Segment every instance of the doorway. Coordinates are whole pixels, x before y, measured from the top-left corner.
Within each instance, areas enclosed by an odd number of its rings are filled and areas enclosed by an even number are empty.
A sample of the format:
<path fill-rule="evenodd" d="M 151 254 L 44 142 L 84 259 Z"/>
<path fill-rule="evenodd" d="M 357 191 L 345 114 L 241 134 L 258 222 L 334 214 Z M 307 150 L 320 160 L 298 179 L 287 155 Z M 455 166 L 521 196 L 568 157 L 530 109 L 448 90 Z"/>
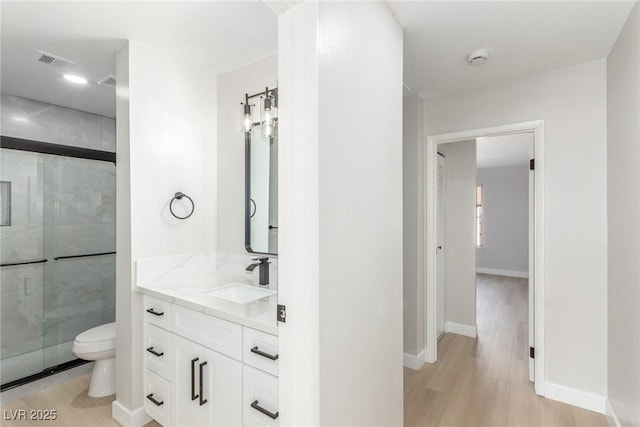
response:
<path fill-rule="evenodd" d="M 544 122 L 541 120 L 426 137 L 425 146 L 425 186 L 426 190 L 425 205 L 425 232 L 422 237 L 426 254 L 425 271 L 426 344 L 425 361 L 432 364 L 437 361 L 437 341 L 442 332 L 443 316 L 443 296 L 446 302 L 446 297 L 442 292 L 442 280 L 447 280 L 446 271 L 441 265 L 446 264 L 447 247 L 443 245 L 441 225 L 437 222 L 442 213 L 439 204 L 441 197 L 440 193 L 447 182 L 440 177 L 441 170 L 446 168 L 446 157 L 438 154 L 445 144 L 470 140 L 485 137 L 492 137 L 522 133 L 531 133 L 534 139 L 529 158 L 535 159 L 535 171 L 530 172 L 529 187 L 529 196 L 530 216 L 533 220 L 529 222 L 529 255 L 528 264 L 529 298 L 529 343 L 531 348 L 535 349 L 535 358 L 529 359 L 529 380 L 534 381 L 536 394 L 544 395 L 544 330 L 543 289 L 544 267 L 543 263 L 544 245 L 543 235 L 544 225 L 543 185 L 544 181 Z M 475 255 L 473 272 L 475 277 Z"/>

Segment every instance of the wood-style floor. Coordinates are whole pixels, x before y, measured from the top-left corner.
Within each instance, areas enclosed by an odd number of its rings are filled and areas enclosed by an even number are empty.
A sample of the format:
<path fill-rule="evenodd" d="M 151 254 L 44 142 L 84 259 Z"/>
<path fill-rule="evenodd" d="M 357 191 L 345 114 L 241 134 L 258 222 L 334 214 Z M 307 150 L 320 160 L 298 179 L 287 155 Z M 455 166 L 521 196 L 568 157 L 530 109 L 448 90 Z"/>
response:
<path fill-rule="evenodd" d="M 86 374 L 42 391 L 14 401 L 2 406 L 2 418 L 0 422 L 1 427 L 19 427 L 36 426 L 59 427 L 119 427 L 120 425 L 111 418 L 111 406 L 116 395 L 100 398 L 90 398 L 87 393 L 90 381 L 90 374 Z M 31 410 L 56 410 L 56 419 L 44 421 L 29 420 Z M 11 420 L 19 410 L 26 410 L 27 420 Z M 157 423 L 153 420 L 144 427 L 162 427 Z"/>
<path fill-rule="evenodd" d="M 603 415 L 536 396 L 528 378 L 528 328 L 527 281 L 523 279 L 478 274 L 477 279 L 477 315 L 478 339 L 448 333 L 438 343 L 438 362 L 434 364 L 425 364 L 419 372 L 404 367 L 404 425 L 409 426 L 553 426 L 607 427 L 607 421 Z"/>

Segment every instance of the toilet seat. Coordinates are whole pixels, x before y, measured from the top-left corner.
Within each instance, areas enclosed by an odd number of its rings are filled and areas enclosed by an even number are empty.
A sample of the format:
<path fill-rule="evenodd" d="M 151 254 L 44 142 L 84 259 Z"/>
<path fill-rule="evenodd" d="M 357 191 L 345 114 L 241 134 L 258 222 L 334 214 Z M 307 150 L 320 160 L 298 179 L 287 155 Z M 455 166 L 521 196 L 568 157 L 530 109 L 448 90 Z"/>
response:
<path fill-rule="evenodd" d="M 116 332 L 115 323 L 104 324 L 88 330 L 78 335 L 74 341 L 72 351 L 75 353 L 92 353 L 113 350 L 115 349 L 115 338 Z"/>

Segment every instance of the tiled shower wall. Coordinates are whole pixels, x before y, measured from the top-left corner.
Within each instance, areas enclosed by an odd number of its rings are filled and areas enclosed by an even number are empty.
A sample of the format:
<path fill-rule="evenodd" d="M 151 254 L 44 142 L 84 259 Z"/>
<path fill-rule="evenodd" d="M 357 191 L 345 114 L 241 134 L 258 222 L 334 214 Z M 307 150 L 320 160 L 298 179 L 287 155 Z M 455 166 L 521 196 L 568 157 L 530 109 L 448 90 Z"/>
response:
<path fill-rule="evenodd" d="M 38 102 L 15 96 L 0 94 L 1 117 L 0 122 L 1 135 L 25 139 L 106 151 L 115 152 L 115 119 L 58 106 Z"/>
<path fill-rule="evenodd" d="M 12 226 L 0 227 L 1 257 L 3 263 L 48 258 L 48 263 L 28 266 L 3 267 L 1 271 L 1 332 L 2 384 L 75 358 L 71 351 L 71 343 L 77 334 L 91 327 L 114 320 L 115 296 L 115 255 L 55 261 L 53 257 L 115 251 L 115 167 L 112 163 L 8 150 L 4 150 L 0 159 L 0 179 L 12 182 Z M 115 121 L 108 118 L 1 94 L 1 127 L 3 135 L 64 145 L 70 145 L 107 151 L 115 151 Z"/>

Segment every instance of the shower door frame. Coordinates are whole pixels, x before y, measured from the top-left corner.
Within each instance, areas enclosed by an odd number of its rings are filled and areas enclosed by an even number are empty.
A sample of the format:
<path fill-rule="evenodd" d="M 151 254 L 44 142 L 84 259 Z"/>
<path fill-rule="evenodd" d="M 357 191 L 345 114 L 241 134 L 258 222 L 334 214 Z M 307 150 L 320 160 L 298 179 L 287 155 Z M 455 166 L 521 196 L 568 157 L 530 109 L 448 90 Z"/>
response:
<path fill-rule="evenodd" d="M 0 135 L 0 148 L 43 154 L 47 154 L 68 157 L 110 162 L 116 165 L 116 153 L 79 147 L 51 143 Z M 82 359 L 76 359 L 51 367 L 46 367 L 41 371 L 0 385 L 0 392 L 15 388 L 26 384 L 90 362 Z"/>

